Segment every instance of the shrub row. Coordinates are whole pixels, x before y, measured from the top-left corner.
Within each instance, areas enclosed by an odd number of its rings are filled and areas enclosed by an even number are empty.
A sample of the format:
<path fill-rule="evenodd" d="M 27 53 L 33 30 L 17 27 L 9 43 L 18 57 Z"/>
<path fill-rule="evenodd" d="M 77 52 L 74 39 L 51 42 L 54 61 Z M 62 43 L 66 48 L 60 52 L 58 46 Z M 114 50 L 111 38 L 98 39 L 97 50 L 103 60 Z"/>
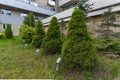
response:
<path fill-rule="evenodd" d="M 82 10 L 76 9 L 75 10 L 72 15 L 71 19 L 69 23 L 69 28 L 68 33 L 66 39 L 63 44 L 62 46 L 62 39 L 60 29 L 60 27 L 56 17 L 53 17 L 51 21 L 47 32 L 45 36 L 45 34 L 40 21 L 36 24 L 35 29 L 31 27 L 28 25 L 22 25 L 20 29 L 20 34 L 23 40 L 25 40 L 25 42 L 29 43 L 33 42 L 31 43 L 36 47 L 41 47 L 43 53 L 44 52 L 46 54 L 52 54 L 61 53 L 61 49 L 62 51 L 62 58 L 65 63 L 71 66 L 76 67 L 80 67 L 81 69 L 85 69 L 90 70 L 94 68 L 97 62 L 96 48 L 95 47 L 93 43 L 93 41 L 87 30 L 86 23 L 84 18 L 84 14 Z M 34 34 L 34 39 L 33 37 Z"/>

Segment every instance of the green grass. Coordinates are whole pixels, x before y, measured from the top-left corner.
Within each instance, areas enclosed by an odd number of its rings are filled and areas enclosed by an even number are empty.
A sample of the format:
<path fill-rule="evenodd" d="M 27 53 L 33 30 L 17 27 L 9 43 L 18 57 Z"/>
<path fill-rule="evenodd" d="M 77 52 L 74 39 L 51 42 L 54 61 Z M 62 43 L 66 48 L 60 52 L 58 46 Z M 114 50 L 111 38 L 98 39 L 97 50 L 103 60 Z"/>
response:
<path fill-rule="evenodd" d="M 22 42 L 19 38 L 15 38 L 10 40 L 8 39 L 0 39 L 0 78 L 3 79 L 10 79 L 8 78 L 15 79 L 27 79 L 25 78 L 32 79 L 49 79 L 66 80 L 86 80 L 86 78 L 89 80 L 114 80 L 114 78 L 120 76 L 120 59 L 114 59 L 116 60 L 111 59 L 107 59 L 109 58 L 103 56 L 99 56 L 99 65 L 95 71 L 93 73 L 87 72 L 82 71 L 73 69 L 67 69 L 63 66 L 63 62 L 62 61 L 59 67 L 59 71 L 57 71 L 55 70 L 56 66 L 56 61 L 60 54 L 52 55 L 46 55 L 48 56 L 38 53 L 40 54 L 35 54 L 35 50 L 37 50 L 29 45 L 26 48 Z"/>

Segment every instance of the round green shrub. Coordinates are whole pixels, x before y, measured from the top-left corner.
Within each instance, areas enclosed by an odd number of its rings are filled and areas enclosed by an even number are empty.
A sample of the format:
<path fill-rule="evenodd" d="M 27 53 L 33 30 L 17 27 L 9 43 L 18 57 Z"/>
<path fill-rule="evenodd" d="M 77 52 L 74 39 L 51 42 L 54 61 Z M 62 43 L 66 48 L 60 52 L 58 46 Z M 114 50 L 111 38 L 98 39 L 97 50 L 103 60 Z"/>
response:
<path fill-rule="evenodd" d="M 24 31 L 28 26 L 24 24 L 22 24 L 19 29 L 19 36 L 23 36 L 22 35 Z"/>
<path fill-rule="evenodd" d="M 42 24 L 40 20 L 38 20 L 38 21 L 35 28 L 35 34 L 32 41 L 32 46 L 33 44 L 36 48 L 40 48 L 41 45 L 45 36 L 45 34 Z"/>
<path fill-rule="evenodd" d="M 66 40 L 65 41 L 62 48 L 62 56 L 63 60 L 66 64 L 71 66 L 74 67 L 80 67 L 81 69 L 90 70 L 94 68 L 96 66 L 97 60 L 96 48 L 94 46 L 93 41 L 87 30 L 86 23 L 84 18 L 84 14 L 82 10 L 78 9 L 75 9 L 72 15 L 71 19 L 69 23 L 69 28 Z"/>
<path fill-rule="evenodd" d="M 8 38 L 13 38 L 13 33 L 11 28 L 11 24 L 7 24 L 7 27 L 5 31 L 5 37 Z"/>
<path fill-rule="evenodd" d="M 26 43 L 30 44 L 32 41 L 34 33 L 34 29 L 32 27 L 29 27 L 25 28 L 22 32 L 21 37 L 25 42 Z"/>
<path fill-rule="evenodd" d="M 61 53 L 62 39 L 60 29 L 59 24 L 56 17 L 53 17 L 51 21 L 50 20 L 50 24 L 48 30 L 46 34 L 46 36 L 43 42 L 42 47 L 43 52 L 47 53 L 45 54 L 50 54 Z"/>
<path fill-rule="evenodd" d="M 1 39 L 5 38 L 5 34 L 4 33 L 0 33 L 0 39 Z"/>

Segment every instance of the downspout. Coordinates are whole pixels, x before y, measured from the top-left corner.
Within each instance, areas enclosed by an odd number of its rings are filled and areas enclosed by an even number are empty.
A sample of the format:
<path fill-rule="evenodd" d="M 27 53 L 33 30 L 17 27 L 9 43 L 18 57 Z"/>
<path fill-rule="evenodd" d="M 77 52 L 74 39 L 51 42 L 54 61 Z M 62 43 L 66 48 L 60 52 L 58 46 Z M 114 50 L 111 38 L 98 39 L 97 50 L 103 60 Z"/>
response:
<path fill-rule="evenodd" d="M 55 8 L 56 12 L 59 12 L 59 0 L 55 0 Z"/>

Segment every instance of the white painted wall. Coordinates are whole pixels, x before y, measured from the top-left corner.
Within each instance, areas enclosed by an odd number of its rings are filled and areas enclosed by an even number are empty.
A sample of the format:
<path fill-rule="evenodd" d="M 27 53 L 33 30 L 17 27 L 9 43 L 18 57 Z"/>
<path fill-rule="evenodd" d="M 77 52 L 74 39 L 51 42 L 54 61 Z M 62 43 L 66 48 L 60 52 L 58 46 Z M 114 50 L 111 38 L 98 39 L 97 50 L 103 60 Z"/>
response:
<path fill-rule="evenodd" d="M 90 0 L 90 3 L 94 3 L 93 9 L 95 9 L 103 7 L 114 4 L 119 3 L 120 3 L 120 0 Z"/>
<path fill-rule="evenodd" d="M 6 0 L 0 0 L 0 4 L 10 7 L 9 6 L 11 7 L 18 8 L 23 10 L 30 11 L 37 13 L 45 14 L 48 15 L 52 15 L 56 13 L 53 11 L 48 10 L 43 8 L 34 6 L 35 5 L 31 5 L 27 3 L 16 0 L 8 0 L 10 1 Z"/>
<path fill-rule="evenodd" d="M 4 23 L 11 24 L 19 25 L 23 23 L 24 17 L 22 17 L 21 18 L 20 13 L 16 12 L 13 12 L 12 10 L 11 15 L 7 15 L 3 14 L 0 13 L 0 22 Z"/>
<path fill-rule="evenodd" d="M 72 0 L 59 0 L 59 6 L 61 6 L 71 1 Z"/>

